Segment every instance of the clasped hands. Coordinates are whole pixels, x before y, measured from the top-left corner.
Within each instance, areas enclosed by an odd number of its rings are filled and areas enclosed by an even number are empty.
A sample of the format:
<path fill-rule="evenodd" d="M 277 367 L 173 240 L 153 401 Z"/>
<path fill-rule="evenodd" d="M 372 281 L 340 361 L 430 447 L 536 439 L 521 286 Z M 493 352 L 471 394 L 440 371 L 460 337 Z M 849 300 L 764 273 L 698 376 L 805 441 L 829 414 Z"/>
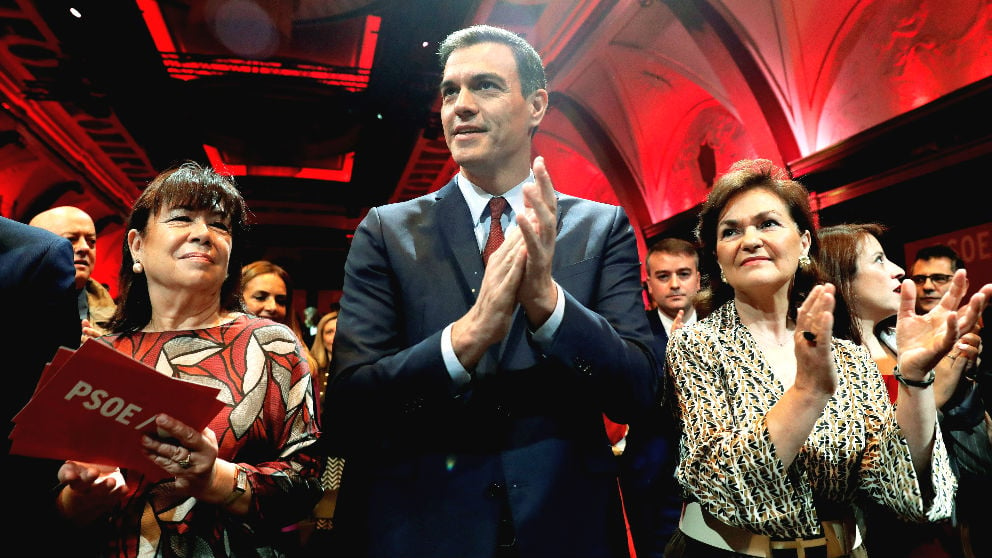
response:
<path fill-rule="evenodd" d="M 543 157 L 538 156 L 533 163 L 534 182 L 523 185 L 524 212 L 516 216 L 517 227 L 511 227 L 501 246 L 490 256 L 476 302 L 466 315 L 454 323 L 452 331 L 452 343 L 460 361 L 468 368 L 474 367 L 489 346 L 500 341 L 508 332 L 517 303 L 523 308 L 532 329 L 538 328 L 552 315 L 557 299 L 557 290 L 551 274 L 557 230 L 557 199 Z"/>
<path fill-rule="evenodd" d="M 156 425 L 161 438 L 146 435 L 142 436 L 142 450 L 146 457 L 174 478 L 176 489 L 197 498 L 212 502 L 222 502 L 229 491 L 229 483 L 222 480 L 228 476 L 220 472 L 221 464 L 232 465 L 217 458 L 218 443 L 215 435 L 210 427 L 198 432 L 187 425 L 165 414 L 156 416 Z M 58 480 L 67 487 L 59 494 L 59 505 L 67 516 L 78 519 L 107 511 L 129 491 L 120 469 L 115 466 L 68 460 L 58 470 Z"/>

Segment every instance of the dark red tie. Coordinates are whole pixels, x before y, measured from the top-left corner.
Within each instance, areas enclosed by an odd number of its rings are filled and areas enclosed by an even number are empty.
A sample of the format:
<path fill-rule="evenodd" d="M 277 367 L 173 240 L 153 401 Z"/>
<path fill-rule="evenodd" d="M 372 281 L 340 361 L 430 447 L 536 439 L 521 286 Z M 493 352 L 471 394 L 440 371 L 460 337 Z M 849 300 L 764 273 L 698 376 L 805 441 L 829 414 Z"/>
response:
<path fill-rule="evenodd" d="M 491 219 L 489 235 L 482 254 L 484 264 L 486 264 L 490 256 L 502 243 L 504 239 L 504 235 L 501 223 L 501 216 L 506 207 L 507 203 L 503 197 L 492 197 L 488 203 Z"/>

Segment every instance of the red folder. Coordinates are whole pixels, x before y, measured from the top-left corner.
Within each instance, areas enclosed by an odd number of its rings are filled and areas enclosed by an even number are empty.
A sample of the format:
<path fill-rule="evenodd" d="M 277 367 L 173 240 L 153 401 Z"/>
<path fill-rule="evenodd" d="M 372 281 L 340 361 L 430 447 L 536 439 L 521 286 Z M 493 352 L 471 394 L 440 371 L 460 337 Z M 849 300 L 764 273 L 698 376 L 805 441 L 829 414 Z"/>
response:
<path fill-rule="evenodd" d="M 142 451 L 141 438 L 143 434 L 155 435 L 157 431 L 154 419 L 159 413 L 165 413 L 197 430 L 202 430 L 224 405 L 217 397 L 219 389 L 167 376 L 101 342 L 87 340 L 77 351 L 61 348 L 43 372 L 32 399 L 14 418 L 10 453 L 34 457 L 84 461 L 138 470 L 153 480 L 169 477 L 168 473 L 147 458 Z"/>

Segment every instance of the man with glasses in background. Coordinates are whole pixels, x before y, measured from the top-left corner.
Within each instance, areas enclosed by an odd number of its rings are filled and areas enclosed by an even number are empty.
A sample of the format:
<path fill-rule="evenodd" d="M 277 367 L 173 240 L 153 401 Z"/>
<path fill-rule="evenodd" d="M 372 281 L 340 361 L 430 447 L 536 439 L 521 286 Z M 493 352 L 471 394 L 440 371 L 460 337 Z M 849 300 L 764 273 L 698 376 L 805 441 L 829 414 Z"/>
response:
<path fill-rule="evenodd" d="M 944 370 L 960 373 L 954 393 L 939 410 L 941 430 L 959 483 L 954 520 L 954 528 L 951 532 L 965 557 L 985 556 L 992 552 L 992 539 L 987 529 L 973 528 L 987 512 L 988 503 L 992 497 L 992 430 L 987 409 L 992 384 L 988 370 L 989 362 L 982 359 L 983 342 L 978 343 L 979 354 L 974 361 L 966 361 L 963 366 L 952 366 Z M 910 268 L 910 277 L 916 285 L 916 312 L 927 312 L 938 304 L 951 284 L 951 279 L 956 270 L 964 268 L 966 264 L 950 246 L 938 244 L 920 248 Z M 946 358 L 953 358 L 956 351 L 952 350 Z M 980 333 L 981 319 L 974 333 Z"/>
<path fill-rule="evenodd" d="M 917 253 L 916 258 L 911 267 L 911 278 L 917 286 L 917 295 L 916 312 L 921 313 L 926 313 L 937 305 L 944 294 L 950 287 L 952 277 L 956 270 L 966 267 L 964 262 L 953 249 L 945 245 L 932 245 L 922 249 Z"/>

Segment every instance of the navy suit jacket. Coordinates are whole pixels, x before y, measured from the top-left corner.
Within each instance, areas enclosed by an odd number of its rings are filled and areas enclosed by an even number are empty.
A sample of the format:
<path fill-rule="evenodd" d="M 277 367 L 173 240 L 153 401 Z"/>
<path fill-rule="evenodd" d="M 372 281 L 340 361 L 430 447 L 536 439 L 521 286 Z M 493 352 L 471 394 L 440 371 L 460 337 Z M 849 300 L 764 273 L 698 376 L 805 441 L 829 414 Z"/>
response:
<path fill-rule="evenodd" d="M 75 273 L 72 247 L 68 241 L 46 230 L 0 217 L 0 292 L 7 310 L 9 328 L 0 338 L 0 354 L 4 355 L 6 376 L 3 397 L 4 425 L 12 418 L 29 399 L 35 388 L 41 371 L 61 344 L 76 349 L 80 340 L 80 322 L 76 306 Z"/>
<path fill-rule="evenodd" d="M 29 400 L 36 386 L 42 370 L 59 346 L 77 348 L 81 335 L 74 280 L 73 251 L 69 241 L 43 229 L 0 217 L 0 293 L 5 305 L 6 325 L 0 339 L 0 352 L 3 356 L 2 423 L 5 429 L 0 456 L 0 469 L 16 475 L 21 497 L 0 507 L 0 522 L 10 534 L 5 549 L 21 556 L 65 555 L 69 552 L 86 553 L 81 544 L 59 549 L 59 537 L 52 538 L 52 532 L 65 532 L 55 516 L 53 488 L 58 484 L 56 473 L 62 461 L 34 459 L 9 454 L 10 420 Z"/>
<path fill-rule="evenodd" d="M 447 372 L 441 353 L 441 330 L 467 313 L 480 290 L 484 269 L 467 204 L 453 181 L 439 191 L 414 200 L 373 209 L 358 227 L 346 264 L 344 288 L 333 355 L 334 376 L 325 399 L 325 429 L 347 459 L 334 524 L 349 554 L 388 557 L 473 557 L 493 555 L 503 500 L 508 502 L 521 556 L 627 556 L 626 537 L 618 496 L 617 468 L 602 421 L 602 412 L 623 423 L 655 404 L 658 367 L 650 349 L 651 337 L 643 310 L 634 233 L 622 208 L 558 194 L 558 229 L 552 276 L 565 292 L 564 318 L 549 348 L 538 348 L 519 307 L 505 340 L 484 355 L 468 388 L 458 389 Z"/>
<path fill-rule="evenodd" d="M 658 314 L 658 310 L 654 309 L 646 310 L 646 315 L 650 328 L 655 339 L 653 346 L 658 357 L 664 361 L 666 354 L 668 335 Z"/>
<path fill-rule="evenodd" d="M 620 479 L 632 537 L 638 558 L 661 558 L 664 554 L 665 545 L 677 529 L 682 506 L 681 491 L 674 475 L 679 456 L 678 451 L 680 432 L 672 407 L 673 401 L 667 400 L 642 419 L 631 423 L 623 452 L 620 457 Z M 656 309 L 650 309 L 646 314 L 650 327 L 655 338 L 653 346 L 658 362 L 665 362 L 668 336 Z M 664 385 L 667 379 L 663 371 L 658 381 Z"/>

